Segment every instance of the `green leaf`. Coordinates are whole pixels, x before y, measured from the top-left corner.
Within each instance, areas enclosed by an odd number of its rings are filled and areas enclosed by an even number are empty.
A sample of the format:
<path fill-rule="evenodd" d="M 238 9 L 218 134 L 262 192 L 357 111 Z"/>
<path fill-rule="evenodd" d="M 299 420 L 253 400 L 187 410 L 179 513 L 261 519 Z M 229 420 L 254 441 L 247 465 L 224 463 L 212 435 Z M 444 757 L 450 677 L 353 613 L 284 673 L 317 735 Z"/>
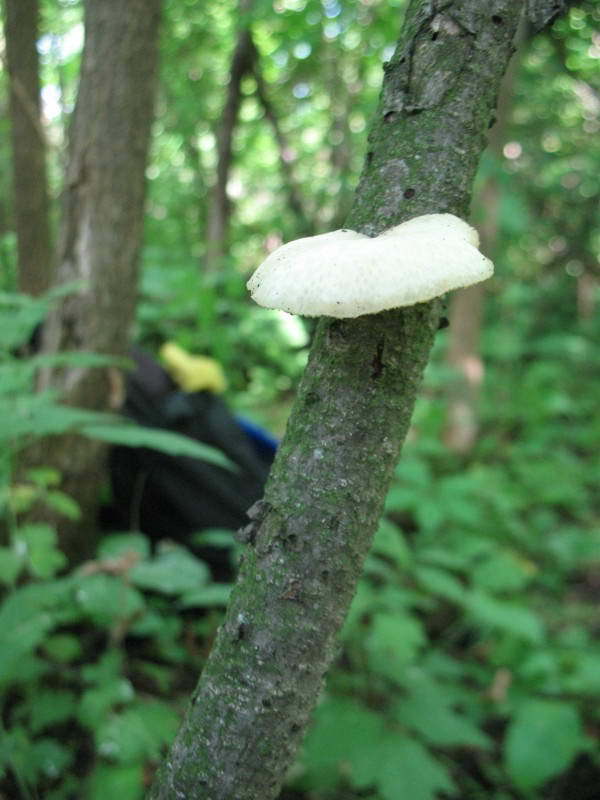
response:
<path fill-rule="evenodd" d="M 44 523 L 31 523 L 21 527 L 16 534 L 15 539 L 18 548 L 21 544 L 26 552 L 30 571 L 36 576 L 43 579 L 53 577 L 67 562 L 66 556 L 57 548 L 57 535 L 55 529 Z"/>
<path fill-rule="evenodd" d="M 158 554 L 153 560 L 137 564 L 131 570 L 129 574 L 133 583 L 142 588 L 152 590 L 170 595 L 182 594 L 196 590 L 205 585 L 210 578 L 210 571 L 206 564 L 198 559 L 185 549 L 181 547 L 165 543 L 161 548 Z"/>
<path fill-rule="evenodd" d="M 71 352 L 65 352 L 35 355 L 28 360 L 29 364 L 36 369 L 49 366 L 56 367 L 72 366 L 87 367 L 120 367 L 125 369 L 130 368 L 132 363 L 131 359 L 119 357 L 112 355 L 105 355 L 97 353 L 91 353 L 75 351 Z"/>
<path fill-rule="evenodd" d="M 525 703 L 518 709 L 509 726 L 504 749 L 506 768 L 518 788 L 526 792 L 541 786 L 549 779 L 566 770 L 574 758 L 585 746 L 579 714 L 574 706 L 563 702 L 547 700 L 533 700 Z"/>
<path fill-rule="evenodd" d="M 106 800 L 106 798 L 116 797 L 120 800 L 141 800 L 145 794 L 144 785 L 143 765 L 139 764 L 129 765 L 99 763 L 95 767 L 88 781 L 85 796 L 87 800 Z"/>
<path fill-rule="evenodd" d="M 393 712 L 398 722 L 420 734 L 427 742 L 435 746 L 467 746 L 481 748 L 489 748 L 492 744 L 490 739 L 469 719 L 452 708 L 453 697 L 449 686 L 435 682 L 424 675 L 421 679 L 407 682 L 406 688 L 407 694 L 394 704 Z"/>
<path fill-rule="evenodd" d="M 131 684 L 127 679 L 120 677 L 108 677 L 93 688 L 86 690 L 82 696 L 77 713 L 77 717 L 82 724 L 94 730 L 105 720 L 109 712 L 116 706 L 132 702 L 136 696 Z"/>
<path fill-rule="evenodd" d="M 10 620 L 2 620 L 8 615 L 0 613 L 0 685 L 18 680 L 20 674 L 19 666 L 23 658 L 34 650 L 41 642 L 54 623 L 51 615 L 43 611 L 30 618 Z M 6 628 L 2 626 L 1 621 L 9 622 Z"/>
<path fill-rule="evenodd" d="M 303 751 L 303 760 L 309 770 L 329 774 L 330 780 L 335 780 L 335 777 L 348 772 L 350 767 L 365 749 L 369 752 L 377 747 L 384 730 L 384 722 L 382 717 L 351 699 L 328 697 L 315 711 L 312 725 L 305 740 Z"/>
<path fill-rule="evenodd" d="M 426 641 L 425 633 L 419 620 L 405 613 L 399 612 L 393 615 L 388 613 L 378 612 L 373 617 L 365 644 L 369 657 L 369 663 L 372 669 L 394 680 L 400 680 L 404 668 L 415 659 L 419 651 Z"/>
<path fill-rule="evenodd" d="M 80 409 L 60 405 L 54 401 L 54 395 L 50 392 L 24 396 L 20 396 L 10 401 L 0 401 L 0 440 L 16 441 L 24 436 L 34 436 L 39 437 L 75 431 L 86 425 L 96 424 L 110 416 Z"/>
<path fill-rule="evenodd" d="M 437 595 L 457 603 L 463 600 L 465 593 L 465 589 L 462 583 L 452 574 L 448 571 L 434 567 L 422 566 L 417 566 L 414 573 L 417 582 L 421 584 L 422 588 L 431 593 Z"/>
<path fill-rule="evenodd" d="M 32 743 L 25 728 L 18 726 L 13 726 L 11 730 L 4 731 L 0 739 L 0 767 L 8 768 L 19 776 L 20 779 L 31 783 L 35 782 L 37 776 L 35 771 L 35 767 L 31 759 Z M 0 768 L 0 776 L 3 773 Z"/>
<path fill-rule="evenodd" d="M 412 559 L 411 552 L 400 529 L 396 526 L 387 520 L 381 519 L 380 523 L 373 542 L 372 553 L 384 556 L 389 559 L 398 567 L 405 567 L 409 565 Z"/>
<path fill-rule="evenodd" d="M 77 502 L 68 495 L 63 492 L 57 490 L 53 490 L 46 493 L 43 498 L 46 503 L 63 516 L 71 520 L 78 520 L 81 516 L 81 510 Z"/>
<path fill-rule="evenodd" d="M 30 720 L 29 726 L 32 733 L 37 733 L 44 728 L 71 718 L 75 712 L 76 699 L 74 694 L 65 690 L 42 690 L 37 690 L 30 702 L 29 716 Z"/>
<path fill-rule="evenodd" d="M 158 450 L 169 455 L 196 458 L 230 470 L 238 469 L 221 451 L 190 438 L 170 431 L 139 426 L 125 422 L 120 423 L 113 419 L 113 424 L 88 424 L 80 431 L 84 435 L 114 444 L 135 447 L 145 447 Z"/>
<path fill-rule="evenodd" d="M 57 486 L 61 480 L 61 476 L 59 471 L 49 467 L 37 467 L 26 470 L 25 474 L 28 480 L 42 487 Z"/>
<path fill-rule="evenodd" d="M 470 574 L 472 582 L 492 592 L 515 592 L 525 587 L 535 575 L 536 569 L 532 563 L 508 551 L 499 551 L 474 566 Z"/>
<path fill-rule="evenodd" d="M 384 800 L 396 800 L 403 796 L 412 800 L 435 800 L 440 792 L 455 793 L 455 787 L 448 773 L 439 761 L 432 756 L 418 741 L 407 738 L 398 737 L 396 742 L 391 738 L 385 742 L 384 754 L 387 750 L 388 758 L 384 760 L 378 783 L 378 787 Z"/>
<path fill-rule="evenodd" d="M 82 645 L 80 640 L 76 635 L 65 633 L 60 633 L 46 639 L 43 644 L 44 651 L 50 659 L 66 664 L 75 660 L 82 654 Z"/>
<path fill-rule="evenodd" d="M 20 572 L 23 566 L 23 557 L 12 549 L 7 547 L 0 547 L 0 583 L 10 586 L 14 583 Z"/>
<path fill-rule="evenodd" d="M 140 614 L 145 608 L 144 598 L 137 590 L 130 586 L 122 579 L 111 575 L 101 574 L 78 577 L 78 585 L 75 596 L 78 605 L 82 612 L 91 617 L 98 623 L 112 625 L 119 621 L 130 619 Z"/>
<path fill-rule="evenodd" d="M 181 597 L 180 605 L 185 608 L 194 607 L 219 607 L 226 606 L 229 600 L 233 585 L 229 584 L 219 584 L 215 583 L 186 593 Z"/>
<path fill-rule="evenodd" d="M 395 732 L 387 732 L 377 743 L 377 747 L 359 751 L 352 763 L 352 783 L 359 788 L 376 787 L 384 800 L 436 800 L 440 791 L 453 793 L 455 788 L 451 779 L 444 767 L 416 740 Z"/>
<path fill-rule="evenodd" d="M 487 627 L 500 629 L 505 632 L 536 644 L 542 643 L 544 636 L 544 628 L 541 621 L 533 612 L 516 603 L 497 599 L 483 592 L 475 590 L 469 593 L 466 603 L 466 608 L 473 619 L 478 623 Z"/>
<path fill-rule="evenodd" d="M 131 552 L 137 553 L 142 559 L 146 559 L 150 557 L 151 547 L 149 540 L 146 536 L 140 533 L 117 533 L 103 537 L 98 549 L 98 556 L 100 559 L 109 558 L 117 558 Z"/>
<path fill-rule="evenodd" d="M 196 547 L 211 547 L 228 548 L 237 546 L 233 531 L 226 529 L 222 529 L 214 528 L 197 532 L 191 535 L 189 542 Z"/>
<path fill-rule="evenodd" d="M 181 722 L 179 715 L 169 706 L 157 701 L 152 702 L 137 703 L 121 713 L 113 714 L 96 732 L 96 740 L 98 751 L 103 757 L 125 764 L 158 758 L 162 747 L 173 739 Z"/>

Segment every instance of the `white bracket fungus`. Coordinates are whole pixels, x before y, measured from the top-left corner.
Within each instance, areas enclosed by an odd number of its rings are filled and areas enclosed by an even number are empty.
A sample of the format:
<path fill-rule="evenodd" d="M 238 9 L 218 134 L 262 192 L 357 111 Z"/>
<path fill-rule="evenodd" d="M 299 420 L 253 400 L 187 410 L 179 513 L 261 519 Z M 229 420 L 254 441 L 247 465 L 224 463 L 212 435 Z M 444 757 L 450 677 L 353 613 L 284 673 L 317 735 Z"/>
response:
<path fill-rule="evenodd" d="M 270 254 L 254 273 L 247 284 L 253 298 L 259 305 L 301 315 L 351 318 L 426 301 L 454 289 L 471 285 L 489 278 L 493 273 L 493 263 L 478 251 L 479 238 L 476 230 L 452 214 L 431 214 L 414 218 L 373 238 L 350 230 L 339 230 L 287 243 Z"/>

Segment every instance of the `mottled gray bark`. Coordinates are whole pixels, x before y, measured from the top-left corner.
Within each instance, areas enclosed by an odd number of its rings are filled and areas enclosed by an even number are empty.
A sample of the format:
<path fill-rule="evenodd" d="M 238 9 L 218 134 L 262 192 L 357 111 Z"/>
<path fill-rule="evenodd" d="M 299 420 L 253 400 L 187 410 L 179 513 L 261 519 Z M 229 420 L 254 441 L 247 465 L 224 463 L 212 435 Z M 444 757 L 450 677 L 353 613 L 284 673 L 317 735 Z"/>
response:
<path fill-rule="evenodd" d="M 57 282 L 81 281 L 82 287 L 66 299 L 45 326 L 45 346 L 47 350 L 76 350 L 121 355 L 127 352 L 136 299 L 138 258 L 142 232 L 145 183 L 144 177 L 152 116 L 157 54 L 157 33 L 162 0 L 87 0 L 85 18 L 86 36 L 78 96 L 70 135 L 68 164 L 63 201 L 64 205 L 58 247 Z M 101 446 L 92 440 L 63 437 L 53 442 L 51 450 L 38 456 L 45 464 L 53 464 L 63 475 L 63 487 L 86 509 L 94 510 L 101 471 Z M 104 411 L 111 406 L 114 390 L 109 371 L 75 368 L 42 376 L 42 384 L 51 384 L 59 389 L 66 403 Z"/>
<path fill-rule="evenodd" d="M 343 621 L 374 534 L 398 454 L 410 421 L 415 396 L 438 324 L 441 301 L 351 320 L 320 319 L 310 359 L 261 507 L 249 532 L 250 541 L 226 617 L 172 750 L 157 777 L 150 796 L 156 800 L 271 800 L 276 797 L 304 732 L 336 647 L 336 636 Z M 382 95 L 369 142 L 369 152 L 347 226 L 372 235 L 421 213 L 444 212 L 467 216 L 471 186 L 502 77 L 513 48 L 512 42 L 523 0 L 443 0 L 411 0 L 397 51 L 386 68 Z"/>
<path fill-rule="evenodd" d="M 567 10 L 569 6 L 574 4 L 574 0 L 526 0 L 526 15 L 527 19 L 530 24 L 532 33 L 538 33 L 548 26 L 559 16 Z"/>
<path fill-rule="evenodd" d="M 52 252 L 49 219 L 49 201 L 45 162 L 46 148 L 45 135 L 41 121 L 40 105 L 39 60 L 36 46 L 38 35 L 38 0 L 4 0 L 5 21 L 6 57 L 9 81 L 14 216 L 17 238 L 19 289 L 27 294 L 39 295 L 47 289 L 51 280 Z"/>

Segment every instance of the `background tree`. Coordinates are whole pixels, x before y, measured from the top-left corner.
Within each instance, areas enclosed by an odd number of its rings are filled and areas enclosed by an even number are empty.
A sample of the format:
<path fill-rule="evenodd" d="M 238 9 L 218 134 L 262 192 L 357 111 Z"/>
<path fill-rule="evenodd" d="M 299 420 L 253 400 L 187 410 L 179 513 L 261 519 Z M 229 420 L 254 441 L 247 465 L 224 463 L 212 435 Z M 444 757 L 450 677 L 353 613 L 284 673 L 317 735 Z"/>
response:
<path fill-rule="evenodd" d="M 4 0 L 6 49 L 6 63 L 9 79 L 14 204 L 15 224 L 17 236 L 19 286 L 23 292 L 38 295 L 47 289 L 51 282 L 53 257 L 50 233 L 49 200 L 46 173 L 46 137 L 40 115 L 40 87 L 37 45 L 39 7 L 38 0 Z"/>
<path fill-rule="evenodd" d="M 58 250 L 56 280 L 60 283 L 79 281 L 79 286 L 46 323 L 44 337 L 47 351 L 80 350 L 118 356 L 128 351 L 137 294 L 137 270 L 143 223 L 145 172 L 153 108 L 160 1 L 130 3 L 89 1 L 85 7 L 86 42 L 83 55 L 80 84 L 70 132 L 69 149 Z M 67 436 L 53 442 L 51 463 L 62 472 L 65 490 L 93 515 L 102 474 L 102 445 L 91 440 Z M 115 401 L 110 371 L 75 367 L 53 375 L 45 371 L 40 389 L 51 384 L 67 402 L 90 409 L 107 410 L 120 404 L 120 392 Z M 49 464 L 49 455 L 43 453 L 44 462 Z"/>

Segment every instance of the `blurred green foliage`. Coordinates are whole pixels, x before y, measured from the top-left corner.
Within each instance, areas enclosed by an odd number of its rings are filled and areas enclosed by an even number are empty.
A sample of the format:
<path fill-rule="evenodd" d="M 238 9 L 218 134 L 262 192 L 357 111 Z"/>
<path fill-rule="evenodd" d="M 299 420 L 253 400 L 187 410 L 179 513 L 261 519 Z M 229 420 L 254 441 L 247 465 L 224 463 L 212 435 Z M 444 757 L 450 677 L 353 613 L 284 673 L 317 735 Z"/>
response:
<path fill-rule="evenodd" d="M 500 190 L 495 277 L 489 284 L 481 354 L 486 372 L 479 405 L 481 432 L 469 457 L 452 454 L 442 443 L 452 374 L 445 362 L 446 334 L 440 333 L 408 441 L 387 500 L 386 512 L 342 636 L 342 649 L 283 797 L 306 800 L 434 800 L 593 800 L 600 777 L 600 649 L 597 612 L 600 581 L 600 421 L 596 410 L 600 381 L 599 341 L 600 7 L 582 1 L 546 33 L 524 43 L 502 155 L 483 155 L 472 213 L 476 225 L 488 222 L 482 189 L 491 177 Z M 138 342 L 153 350 L 167 338 L 220 360 L 229 376 L 229 401 L 279 430 L 305 359 L 309 327 L 285 315 L 250 306 L 243 286 L 249 271 L 280 241 L 342 225 L 360 169 L 385 59 L 389 58 L 402 18 L 404 0 L 255 0 L 250 14 L 263 77 L 287 144 L 286 155 L 302 200 L 303 219 L 290 208 L 286 173 L 252 78 L 245 78 L 229 191 L 233 206 L 228 254 L 217 274 L 203 272 L 203 240 L 216 164 L 215 138 L 239 16 L 234 2 L 167 1 L 162 44 L 162 68 L 149 177 L 149 193 L 136 328 Z M 230 587 L 213 581 L 207 565 L 184 548 L 165 545 L 153 553 L 145 537 L 131 532 L 105 539 L 96 558 L 81 570 L 69 568 L 52 527 L 22 523 L 21 514 L 40 501 L 73 518 L 80 511 L 60 490 L 60 475 L 41 469 L 14 480 L 13 463 L 21 446 L 49 431 L 92 425 L 90 418 L 69 418 L 52 396 L 33 396 L 34 363 L 16 359 L 13 349 L 26 340 L 46 309 L 7 295 L 2 298 L 0 384 L 2 455 L 0 650 L 0 779 L 12 797 L 140 799 L 206 656 Z M 44 0 L 40 53 L 55 218 L 65 162 L 65 132 L 73 109 L 83 33 L 79 0 Z M 1 289 L 15 289 L 16 255 L 10 203 L 0 204 Z M 9 197 L 10 169 L 6 113 L 0 119 L 0 197 Z M 203 543 L 235 550 L 229 531 L 202 533 Z M 0 91 L 6 108 L 6 74 L 1 72 Z M 10 413 L 24 424 L 21 432 L 8 423 Z"/>
<path fill-rule="evenodd" d="M 569 329 L 527 336 L 537 289 L 523 286 L 517 291 L 490 296 L 488 332 L 483 354 L 487 369 L 482 401 L 482 434 L 468 459 L 451 453 L 440 443 L 444 420 L 443 401 L 448 382 L 447 367 L 434 358 L 414 420 L 413 438 L 406 444 L 366 569 L 342 636 L 344 648 L 307 738 L 296 781 L 314 798 L 347 797 L 339 787 L 370 788 L 372 800 L 431 799 L 439 796 L 485 798 L 542 798 L 593 797 L 600 766 L 597 702 L 600 690 L 600 645 L 596 610 L 600 561 L 600 426 L 593 409 L 600 382 L 600 363 L 595 355 L 600 322 L 576 323 L 564 309 L 555 309 Z M 588 785 L 559 782 L 578 759 L 589 767 Z M 380 761 L 387 748 L 397 749 L 399 760 Z M 505 325 L 507 316 L 521 321 L 516 333 Z"/>

